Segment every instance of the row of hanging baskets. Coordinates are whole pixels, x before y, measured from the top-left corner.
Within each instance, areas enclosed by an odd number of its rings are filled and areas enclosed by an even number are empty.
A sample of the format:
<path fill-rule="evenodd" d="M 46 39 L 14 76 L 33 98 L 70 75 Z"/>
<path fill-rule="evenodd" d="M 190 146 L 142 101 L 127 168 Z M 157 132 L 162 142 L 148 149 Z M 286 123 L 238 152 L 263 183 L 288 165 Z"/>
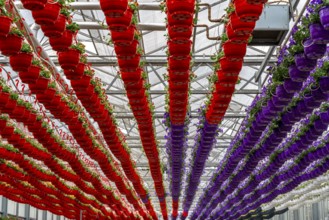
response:
<path fill-rule="evenodd" d="M 49 76 L 45 78 L 45 75 L 49 75 L 39 66 L 34 64 L 35 58 L 32 53 L 31 47 L 23 41 L 22 34 L 18 29 L 9 25 L 9 29 L 8 33 L 2 32 L 4 33 L 0 40 L 0 49 L 3 55 L 10 56 L 10 63 L 14 71 L 18 71 L 22 81 L 28 84 L 33 93 L 37 94 L 38 100 L 42 100 L 42 102 L 55 116 L 69 125 L 76 137 L 80 135 L 79 134 L 83 129 L 77 125 L 78 119 L 74 116 L 76 115 L 64 102 L 60 101 L 62 99 L 56 94 L 57 90 L 53 88 L 54 82 L 50 80 Z M 38 22 L 40 23 L 45 34 L 51 39 L 58 40 L 57 44 L 63 47 L 58 51 L 62 52 L 66 50 L 71 52 L 75 52 L 74 48 L 70 48 L 74 33 L 72 26 L 68 26 L 69 20 L 60 14 L 56 17 L 56 20 L 48 23 Z M 70 56 L 68 60 L 61 59 L 61 63 L 68 72 L 79 65 L 74 64 L 74 56 Z M 41 17 L 40 13 L 45 10 L 51 10 L 46 13 L 52 13 L 57 4 L 47 2 L 52 5 L 47 8 L 47 6 L 42 10 L 33 11 L 33 15 L 37 21 Z M 91 151 L 85 147 L 86 152 L 92 154 L 94 158 L 96 157 L 104 159 L 108 157 L 103 153 L 105 152 L 95 150 Z M 83 141 L 91 137 L 81 136 L 78 139 L 82 146 L 88 147 L 89 140 L 83 143 Z M 111 175 L 112 180 L 119 180 L 118 185 L 125 186 L 119 176 L 115 175 Z M 129 198 L 129 201 L 135 205 L 137 204 L 131 195 L 127 194 L 127 189 L 122 189 Z M 61 43 L 61 37 L 69 36 L 69 39 L 67 45 Z M 139 178 L 132 168 L 132 165 L 129 170 L 134 173 L 134 179 Z M 109 169 L 114 169 L 105 164 L 102 168 Z M 64 155 L 63 158 L 67 158 L 72 155 Z M 19 113 L 20 108 L 14 112 Z M 48 16 L 51 18 L 55 18 L 55 16 Z M 140 209 L 140 205 L 135 208 Z M 36 133 L 35 135 L 44 135 Z M 54 30 L 56 32 L 49 33 Z M 63 112 L 67 112 L 64 115 Z M 141 187 L 140 182 L 139 185 Z"/>
<path fill-rule="evenodd" d="M 146 93 L 147 87 L 145 89 L 144 75 L 140 65 L 141 55 L 142 52 L 139 46 L 139 41 L 140 35 L 136 29 L 136 18 L 135 12 L 137 8 L 135 4 L 128 4 L 128 1 L 119 1 L 115 2 L 111 1 L 100 1 L 101 7 L 106 17 L 106 21 L 111 34 L 111 41 L 113 42 L 116 55 L 117 55 L 120 72 L 121 77 L 124 83 L 127 93 L 129 104 L 136 119 L 138 126 L 143 147 L 149 162 L 151 174 L 154 181 L 157 195 L 159 199 L 163 216 L 167 219 L 167 213 L 165 199 L 165 192 L 163 186 L 162 171 L 161 173 L 160 167 L 159 154 L 157 150 L 157 146 L 154 131 L 151 107 Z M 151 215 L 155 217 L 155 212 L 151 209 Z"/>
<path fill-rule="evenodd" d="M 212 124 L 218 124 L 222 119 L 230 102 L 233 93 L 235 88 L 235 85 L 238 80 L 238 76 L 242 68 L 243 58 L 245 56 L 247 44 L 251 37 L 252 32 L 255 27 L 255 23 L 259 18 L 262 12 L 263 6 L 264 3 L 257 3 L 244 0 L 237 0 L 232 3 L 227 10 L 228 12 L 228 21 L 226 25 L 226 32 L 222 37 L 222 52 L 216 56 L 216 59 L 219 64 L 216 72 L 217 77 L 213 90 L 211 101 L 206 112 L 207 121 Z"/>

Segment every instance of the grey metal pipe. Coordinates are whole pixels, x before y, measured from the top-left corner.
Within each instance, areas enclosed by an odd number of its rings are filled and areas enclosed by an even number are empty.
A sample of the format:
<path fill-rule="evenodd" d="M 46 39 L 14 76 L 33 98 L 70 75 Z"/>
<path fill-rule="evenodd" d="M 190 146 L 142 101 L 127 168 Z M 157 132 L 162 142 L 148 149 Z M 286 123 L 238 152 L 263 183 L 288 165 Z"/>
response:
<path fill-rule="evenodd" d="M 125 140 L 137 140 L 135 141 L 141 140 L 140 136 L 126 136 Z M 216 138 L 218 140 L 231 140 L 234 138 L 230 136 L 221 136 Z M 166 140 L 164 136 L 157 136 L 157 140 Z M 189 136 L 188 138 L 189 140 L 193 140 L 194 137 L 193 136 Z"/>
<path fill-rule="evenodd" d="M 92 64 L 94 66 L 100 66 L 98 67 L 105 66 L 117 66 L 117 59 L 109 58 L 111 59 L 107 59 L 103 58 L 105 59 L 88 59 L 88 62 Z M 257 58 L 252 57 L 248 57 L 244 59 L 243 65 L 246 66 L 253 66 L 260 65 L 262 62 L 264 58 L 262 57 L 255 57 Z M 164 66 L 167 64 L 167 60 L 161 59 L 145 59 L 146 65 L 160 66 Z M 199 59 L 194 59 L 194 64 L 197 65 L 201 65 L 205 66 L 206 65 L 210 65 L 214 64 L 214 61 L 210 59 L 205 58 L 207 59 L 197 58 Z M 272 58 L 268 61 L 269 63 L 270 64 L 274 64 L 277 62 L 277 58 Z M 1 59 L 0 57 L 0 64 L 7 64 L 9 60 L 5 59 Z M 57 65 L 58 65 L 58 61 L 55 57 L 52 61 L 53 62 Z"/>
<path fill-rule="evenodd" d="M 223 20 L 224 15 L 222 18 L 216 19 L 212 19 L 211 14 L 211 8 L 212 8 L 210 4 L 206 3 L 199 3 L 198 6 L 205 6 L 208 10 L 208 20 L 211 22 L 216 22 L 220 23 L 224 22 L 224 18 Z"/>
<path fill-rule="evenodd" d="M 97 0 L 97 2 L 75 2 L 69 3 L 69 5 L 71 9 L 80 10 L 101 10 L 100 4 Z M 161 10 L 160 5 L 159 3 L 138 3 L 138 9 L 141 10 Z M 21 2 L 15 2 L 16 7 L 19 9 L 24 9 L 24 8 Z"/>
<path fill-rule="evenodd" d="M 221 37 L 220 36 L 214 37 L 210 37 L 209 30 L 209 26 L 204 24 L 197 24 L 199 25 L 195 25 L 195 27 L 201 27 L 206 28 L 206 35 L 209 40 L 217 40 L 215 41 L 221 40 Z"/>
<path fill-rule="evenodd" d="M 166 31 L 166 25 L 162 23 L 141 23 L 137 25 L 137 28 L 140 30 L 150 30 L 155 31 L 153 30 L 162 31 Z M 108 26 L 106 24 L 104 25 L 100 23 L 96 22 L 76 22 L 80 27 L 80 29 L 89 29 L 104 30 L 108 29 Z"/>
<path fill-rule="evenodd" d="M 244 89 L 242 90 L 237 90 L 233 93 L 236 94 L 259 94 L 259 90 Z M 206 95 L 210 93 L 210 91 L 208 90 L 202 90 L 198 89 L 200 90 L 191 90 L 191 95 Z M 107 91 L 106 94 L 111 95 L 124 95 L 126 94 L 126 90 L 110 90 L 112 91 Z M 149 93 L 151 95 L 165 95 L 167 92 L 164 90 L 150 90 Z"/>
<path fill-rule="evenodd" d="M 133 114 L 129 113 L 122 113 L 118 114 L 115 114 L 115 118 L 120 119 L 133 119 L 136 117 Z M 245 118 L 246 116 L 246 114 L 226 114 L 225 113 L 224 118 Z M 162 119 L 164 118 L 164 114 L 154 114 L 153 117 L 158 119 Z M 190 115 L 191 118 L 199 118 L 200 115 L 195 113 Z"/>

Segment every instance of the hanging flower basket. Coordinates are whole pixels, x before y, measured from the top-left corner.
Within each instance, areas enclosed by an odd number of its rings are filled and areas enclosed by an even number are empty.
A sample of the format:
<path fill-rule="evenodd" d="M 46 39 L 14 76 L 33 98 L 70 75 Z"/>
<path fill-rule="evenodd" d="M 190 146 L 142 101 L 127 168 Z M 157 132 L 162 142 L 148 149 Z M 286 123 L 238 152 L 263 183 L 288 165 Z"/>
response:
<path fill-rule="evenodd" d="M 24 72 L 28 71 L 28 70 L 32 63 L 33 55 L 28 53 L 18 53 L 18 54 L 10 56 L 9 60 L 10 62 L 10 64 L 13 70 L 17 72 Z"/>
<path fill-rule="evenodd" d="M 138 45 L 138 41 L 137 40 L 133 40 L 129 46 L 124 45 L 126 46 L 116 45 L 115 43 L 114 48 L 116 53 L 118 57 L 125 57 L 130 56 L 128 57 L 134 56 L 137 52 Z"/>
<path fill-rule="evenodd" d="M 44 9 L 45 6 L 47 2 L 47 0 L 21 0 L 22 3 L 24 8 L 32 11 L 35 11 Z"/>
<path fill-rule="evenodd" d="M 1 37 L 0 40 L 0 50 L 3 56 L 9 56 L 17 54 L 21 50 L 23 43 L 23 38 L 15 35 L 7 35 L 7 37 Z"/>
<path fill-rule="evenodd" d="M 289 68 L 289 75 L 291 79 L 292 80 L 296 82 L 301 82 L 303 81 L 309 76 L 310 72 L 308 71 L 301 71 L 298 69 L 296 65 L 291 65 Z"/>
<path fill-rule="evenodd" d="M 42 10 L 32 11 L 32 15 L 36 23 L 40 25 L 47 25 L 54 24 L 56 20 L 57 20 L 60 13 L 61 7 L 62 6 L 58 3 L 48 2 Z"/>
<path fill-rule="evenodd" d="M 234 73 L 226 72 L 222 70 L 218 70 L 216 73 L 218 78 L 218 81 L 223 82 L 232 82 L 236 83 L 238 79 L 239 74 L 238 73 Z"/>
<path fill-rule="evenodd" d="M 41 28 L 44 33 L 44 35 L 50 38 L 56 38 L 61 36 L 65 30 L 66 26 L 66 18 L 64 15 L 60 14 L 58 17 L 58 18 L 53 24 L 41 25 Z"/>
<path fill-rule="evenodd" d="M 118 63 L 121 71 L 129 72 L 134 71 L 136 71 L 139 66 L 140 60 L 140 55 L 135 55 L 134 57 L 130 57 L 126 59 L 118 59 Z"/>
<path fill-rule="evenodd" d="M 235 82 L 224 82 L 218 81 L 220 82 L 215 83 L 216 91 L 217 93 L 226 94 L 232 94 L 234 92 L 235 88 Z"/>
<path fill-rule="evenodd" d="M 120 32 L 115 31 L 111 31 L 111 39 L 114 43 L 115 45 L 124 46 L 128 46 L 132 44 L 134 39 L 134 36 L 136 29 L 133 25 L 129 26 L 127 30 Z"/>
<path fill-rule="evenodd" d="M 322 25 L 325 28 L 323 29 L 329 30 L 329 6 L 324 6 L 326 7 L 321 8 L 319 12 L 320 17 L 320 21 Z"/>
<path fill-rule="evenodd" d="M 123 16 L 119 17 L 112 18 L 107 16 L 106 19 L 106 23 L 108 24 L 109 28 L 110 32 L 111 31 L 121 32 L 127 30 L 130 25 L 132 21 L 133 11 L 129 9 L 127 9 Z"/>
<path fill-rule="evenodd" d="M 190 54 L 191 50 L 192 41 L 190 41 L 190 40 L 185 43 L 178 43 L 176 40 L 175 42 L 176 38 L 175 40 L 170 40 L 168 43 L 169 54 L 175 56 L 188 56 Z"/>
<path fill-rule="evenodd" d="M 247 45 L 245 44 L 236 44 L 229 40 L 223 44 L 223 49 L 225 56 L 228 59 L 232 61 L 242 61 L 246 53 L 246 49 Z"/>
<path fill-rule="evenodd" d="M 114 18 L 123 16 L 128 7 L 128 0 L 100 0 L 100 4 L 101 8 L 105 15 L 106 16 Z"/>
<path fill-rule="evenodd" d="M 193 24 L 193 18 L 191 17 L 187 19 L 183 20 L 179 20 L 172 18 L 174 17 L 169 15 L 169 13 L 167 17 L 168 19 L 168 25 L 171 26 L 176 26 L 180 25 L 185 26 L 192 26 Z"/>
<path fill-rule="evenodd" d="M 12 19 L 11 19 L 8 17 L 4 16 L 0 16 L 0 37 L 6 37 L 8 34 L 10 30 L 11 22 L 12 24 Z"/>
<path fill-rule="evenodd" d="M 319 80 L 320 88 L 323 93 L 328 94 L 329 94 L 329 77 L 321 77 Z"/>
<path fill-rule="evenodd" d="M 7 127 L 3 128 L 1 132 L 1 136 L 2 136 L 6 138 L 10 138 L 14 133 L 14 128 L 12 127 Z"/>
<path fill-rule="evenodd" d="M 224 57 L 222 58 L 221 58 L 219 62 L 220 62 L 221 70 L 225 72 L 234 73 L 239 73 L 241 71 L 243 63 L 242 61 L 230 61 L 228 58 Z"/>
<path fill-rule="evenodd" d="M 175 81 L 169 80 L 169 90 L 184 90 L 182 91 L 188 90 L 189 82 L 187 81 L 188 82 L 184 81 Z"/>
<path fill-rule="evenodd" d="M 13 110 L 12 114 L 14 117 L 15 118 L 20 118 L 24 115 L 25 109 L 26 108 L 22 106 L 18 106 Z M 19 141 L 19 136 L 17 137 L 18 139 Z"/>
<path fill-rule="evenodd" d="M 191 72 L 187 71 L 180 71 L 182 72 L 177 71 L 173 71 L 169 70 L 169 76 L 170 80 L 175 81 L 188 81 L 189 79 L 189 73 Z"/>
<path fill-rule="evenodd" d="M 319 44 L 325 44 L 329 43 L 329 30 L 325 30 L 321 24 L 319 23 L 313 23 L 315 24 L 311 24 L 309 27 L 311 39 L 312 39 L 314 43 Z"/>
<path fill-rule="evenodd" d="M 298 91 L 300 90 L 302 86 L 302 82 L 295 82 L 290 79 L 286 79 L 288 80 L 285 80 L 283 85 L 285 90 L 289 93 L 293 93 Z"/>
<path fill-rule="evenodd" d="M 170 39 L 180 38 L 184 38 L 187 39 L 191 38 L 193 29 L 192 25 L 169 25 L 168 28 L 168 32 Z"/>
<path fill-rule="evenodd" d="M 177 59 L 173 56 L 170 56 L 168 62 L 169 69 L 172 71 L 185 71 L 189 70 L 190 66 L 190 62 L 191 58 L 192 57 L 188 56 L 184 59 Z"/>
<path fill-rule="evenodd" d="M 73 33 L 71 31 L 67 30 L 63 32 L 61 36 L 57 38 L 51 37 L 49 38 L 49 42 L 53 50 L 54 50 L 58 52 L 64 51 L 68 50 L 68 49 L 71 45 L 73 41 Z"/>
<path fill-rule="evenodd" d="M 139 89 L 135 90 L 128 90 L 127 93 L 128 98 L 143 98 L 141 97 L 145 96 L 145 89 Z M 145 111 L 144 109 L 141 111 Z"/>
<path fill-rule="evenodd" d="M 24 72 L 19 72 L 19 76 L 21 79 L 23 83 L 32 84 L 34 84 L 38 78 L 40 73 L 41 68 L 40 67 L 31 65 L 28 69 L 28 71 Z"/>
<path fill-rule="evenodd" d="M 209 108 L 207 111 L 207 115 L 210 116 L 216 116 L 214 115 L 219 116 L 223 116 L 225 114 L 226 110 L 225 108 L 221 109 L 219 109 Z"/>
<path fill-rule="evenodd" d="M 125 88 L 128 90 L 133 90 L 142 89 L 143 87 L 144 81 L 141 79 L 137 81 L 124 81 Z"/>
<path fill-rule="evenodd" d="M 236 0 L 235 2 L 234 0 L 235 12 L 240 19 L 241 21 L 250 22 L 257 21 L 259 18 L 262 12 L 263 8 L 263 4 L 259 4 L 257 5 L 248 3 L 247 0 Z"/>
<path fill-rule="evenodd" d="M 195 1 L 193 0 L 170 0 L 166 2 L 167 6 L 168 14 L 170 16 L 174 19 L 177 20 L 182 21 L 193 18 L 193 14 L 195 6 Z"/>
<path fill-rule="evenodd" d="M 259 4 L 263 4 L 267 3 L 268 0 L 247 0 L 248 5 L 249 4 L 253 4 L 258 5 Z"/>
<path fill-rule="evenodd" d="M 239 44 L 246 44 L 244 45 L 248 44 L 248 42 L 250 35 L 237 35 L 234 31 L 231 24 L 229 22 L 226 26 L 226 32 L 228 39 L 232 42 L 230 43 Z"/>
<path fill-rule="evenodd" d="M 134 72 L 121 72 L 121 76 L 123 81 L 133 81 L 140 80 L 142 77 L 142 69 L 138 69 Z"/>
<path fill-rule="evenodd" d="M 46 78 L 41 77 L 37 79 L 35 84 L 30 84 L 29 86 L 33 93 L 43 93 L 48 87 L 48 83 L 49 85 L 50 80 Z"/>
<path fill-rule="evenodd" d="M 81 79 L 79 80 L 75 80 L 71 81 L 72 87 L 76 90 L 78 88 L 82 88 L 84 89 L 90 85 L 91 77 L 86 75 L 83 75 Z"/>
<path fill-rule="evenodd" d="M 69 70 L 64 70 L 64 73 L 67 78 L 67 79 L 72 80 L 77 80 L 81 79 L 81 78 L 83 75 L 86 68 L 86 64 L 82 63 L 79 63 L 73 71 L 73 69 Z"/>
<path fill-rule="evenodd" d="M 240 19 L 234 12 L 230 17 L 230 25 L 232 26 L 232 30 L 233 28 L 235 34 L 240 35 L 248 35 L 252 33 L 255 27 L 256 23 L 254 22 L 247 22 L 240 20 Z"/>
<path fill-rule="evenodd" d="M 301 54 L 297 54 L 294 56 L 296 65 L 298 69 L 298 70 L 303 71 L 310 71 L 314 69 L 316 65 L 317 61 L 318 60 L 309 59 L 305 57 L 304 53 L 299 53 Z"/>
<path fill-rule="evenodd" d="M 80 53 L 78 50 L 72 49 L 71 49 L 66 50 L 68 51 L 58 52 L 58 58 L 59 64 L 60 64 L 62 69 L 67 70 L 74 70 L 77 66 L 79 62 L 80 58 Z"/>
<path fill-rule="evenodd" d="M 323 57 L 326 51 L 326 45 L 324 44 L 318 44 L 314 43 L 312 39 L 307 39 L 303 44 L 304 48 L 304 52 L 305 56 L 309 59 L 313 59 L 315 60 L 319 59 Z"/>

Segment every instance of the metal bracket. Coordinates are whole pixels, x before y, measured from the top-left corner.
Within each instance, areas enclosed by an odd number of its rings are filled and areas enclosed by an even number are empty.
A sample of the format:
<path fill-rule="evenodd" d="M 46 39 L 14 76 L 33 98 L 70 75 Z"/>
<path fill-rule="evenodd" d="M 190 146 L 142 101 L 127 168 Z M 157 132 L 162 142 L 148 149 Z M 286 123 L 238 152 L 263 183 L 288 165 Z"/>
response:
<path fill-rule="evenodd" d="M 221 17 L 223 18 L 216 19 L 212 19 L 211 16 L 211 8 L 212 8 L 210 4 L 206 3 L 200 3 L 196 5 L 199 6 L 203 6 L 207 7 L 208 11 L 208 19 L 210 22 L 223 23 L 224 21 L 224 16 Z"/>
<path fill-rule="evenodd" d="M 195 27 L 201 27 L 206 28 L 206 35 L 209 40 L 217 40 L 215 41 L 221 40 L 221 37 L 220 36 L 216 37 L 210 37 L 209 33 L 209 29 L 208 25 L 202 24 L 197 24 L 199 25 L 195 25 Z"/>

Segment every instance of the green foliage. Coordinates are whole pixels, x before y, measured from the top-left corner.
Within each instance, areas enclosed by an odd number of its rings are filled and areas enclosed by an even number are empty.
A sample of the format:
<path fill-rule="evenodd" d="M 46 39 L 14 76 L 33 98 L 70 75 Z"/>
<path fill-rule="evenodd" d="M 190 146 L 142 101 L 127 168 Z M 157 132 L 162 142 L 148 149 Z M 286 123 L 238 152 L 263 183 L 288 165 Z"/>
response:
<path fill-rule="evenodd" d="M 3 92 L 8 93 L 11 91 L 10 87 L 6 85 L 3 85 L 2 90 Z"/>
<path fill-rule="evenodd" d="M 6 0 L 0 0 L 0 8 L 4 8 L 5 6 Z"/>
<path fill-rule="evenodd" d="M 221 58 L 225 56 L 224 51 L 219 52 L 221 53 L 213 54 L 215 55 L 211 56 L 211 60 L 215 61 L 219 61 Z"/>
<path fill-rule="evenodd" d="M 73 22 L 71 23 L 66 25 L 66 29 L 71 31 L 71 32 L 75 33 L 80 30 L 80 26 L 75 22 Z"/>
<path fill-rule="evenodd" d="M 283 65 L 281 65 L 276 68 L 276 71 L 273 72 L 273 82 L 277 82 L 280 83 L 284 81 L 288 76 L 289 78 L 289 72 L 287 67 Z"/>
<path fill-rule="evenodd" d="M 229 5 L 225 10 L 228 15 L 236 11 L 235 10 L 234 4 L 230 3 L 232 4 L 229 4 Z"/>
<path fill-rule="evenodd" d="M 81 43 L 78 43 L 70 46 L 71 49 L 75 49 L 75 50 L 79 51 L 80 54 L 84 54 L 85 52 L 85 45 Z"/>
<path fill-rule="evenodd" d="M 221 40 L 222 44 L 226 42 L 227 40 L 228 42 L 228 37 L 226 33 L 223 33 L 221 37 Z"/>
<path fill-rule="evenodd" d="M 16 27 L 12 27 L 9 33 L 9 35 L 15 35 L 21 37 L 23 37 L 24 36 L 22 32 Z"/>
<path fill-rule="evenodd" d="M 41 61 L 39 59 L 33 58 L 32 63 L 33 66 L 36 66 L 41 67 Z"/>
<path fill-rule="evenodd" d="M 33 109 L 33 104 L 29 102 L 25 101 L 27 102 L 24 102 L 24 107 L 25 105 L 26 109 L 31 110 Z"/>
<path fill-rule="evenodd" d="M 0 0 L 0 16 L 12 17 L 11 16 L 10 12 L 9 14 L 8 12 L 5 8 L 6 2 L 6 0 Z"/>
<path fill-rule="evenodd" d="M 26 102 L 22 99 L 17 99 L 17 104 L 21 106 L 24 106 L 24 102 Z"/>
<path fill-rule="evenodd" d="M 320 80 L 318 79 L 322 77 L 328 76 L 329 64 L 328 60 L 327 62 L 326 60 L 323 64 L 324 65 L 320 68 L 316 68 L 315 72 L 311 75 L 314 77 L 315 81 L 316 81 Z"/>
<path fill-rule="evenodd" d="M 138 3 L 130 2 L 129 4 L 129 8 L 134 11 L 134 12 L 138 10 Z"/>
<path fill-rule="evenodd" d="M 138 41 L 140 41 L 141 40 L 141 36 L 139 32 L 135 31 L 134 35 L 134 39 Z"/>
<path fill-rule="evenodd" d="M 11 92 L 10 94 L 10 98 L 13 100 L 18 100 L 19 96 L 17 93 Z"/>
<path fill-rule="evenodd" d="M 163 12 L 166 12 L 166 6 L 165 2 L 161 2 L 159 8 L 160 6 L 160 10 Z"/>
<path fill-rule="evenodd" d="M 26 43 L 23 43 L 21 50 L 21 52 L 25 53 L 29 53 L 29 54 L 33 53 L 33 51 L 30 45 Z"/>
<path fill-rule="evenodd" d="M 40 76 L 45 78 L 50 79 L 51 75 L 50 71 L 43 69 L 45 70 L 41 70 L 40 72 Z"/>
<path fill-rule="evenodd" d="M 55 89 L 56 87 L 56 83 L 57 82 L 53 81 L 48 84 L 48 88 L 52 88 Z"/>
<path fill-rule="evenodd" d="M 144 53 L 143 49 L 139 46 L 137 48 L 137 54 L 142 55 Z"/>
<path fill-rule="evenodd" d="M 87 64 L 88 60 L 87 59 L 87 55 L 84 55 L 84 54 L 80 56 L 80 62 L 86 64 Z"/>
<path fill-rule="evenodd" d="M 138 19 L 137 15 L 134 14 L 132 17 L 131 24 L 136 25 L 138 24 Z"/>
<path fill-rule="evenodd" d="M 290 54 L 294 55 L 300 53 L 302 53 L 304 51 L 304 47 L 300 42 L 298 43 L 295 45 L 294 45 L 290 48 L 287 50 L 291 53 Z"/>
<path fill-rule="evenodd" d="M 84 75 L 91 76 L 95 75 L 94 74 L 94 70 L 90 69 L 84 71 Z"/>
<path fill-rule="evenodd" d="M 329 107 L 329 103 L 323 103 L 320 108 L 321 113 L 322 112 L 324 112 L 328 111 Z"/>
<path fill-rule="evenodd" d="M 294 56 L 293 55 L 289 55 L 287 56 L 286 56 L 282 63 L 282 66 L 283 64 L 286 68 L 287 67 L 291 66 L 294 62 Z"/>
<path fill-rule="evenodd" d="M 217 74 L 213 74 L 208 76 L 208 80 L 211 85 L 217 82 L 218 81 L 218 77 Z"/>
<path fill-rule="evenodd" d="M 307 18 L 306 20 L 303 24 L 298 27 L 298 29 L 293 36 L 293 39 L 297 42 L 295 43 L 300 43 L 302 44 L 304 40 L 310 36 L 309 27 L 308 29 L 309 24 L 305 24 L 308 23 Z M 305 16 L 304 19 L 305 21 Z"/>
<path fill-rule="evenodd" d="M 251 34 L 248 39 L 248 44 L 250 44 L 252 42 L 253 38 L 253 36 Z"/>
<path fill-rule="evenodd" d="M 41 121 L 43 118 L 43 116 L 42 115 L 38 115 L 37 117 L 37 121 Z"/>
<path fill-rule="evenodd" d="M 61 7 L 60 14 L 61 14 L 68 18 L 69 18 L 71 13 L 69 9 L 65 7 L 63 7 L 62 9 Z"/>

